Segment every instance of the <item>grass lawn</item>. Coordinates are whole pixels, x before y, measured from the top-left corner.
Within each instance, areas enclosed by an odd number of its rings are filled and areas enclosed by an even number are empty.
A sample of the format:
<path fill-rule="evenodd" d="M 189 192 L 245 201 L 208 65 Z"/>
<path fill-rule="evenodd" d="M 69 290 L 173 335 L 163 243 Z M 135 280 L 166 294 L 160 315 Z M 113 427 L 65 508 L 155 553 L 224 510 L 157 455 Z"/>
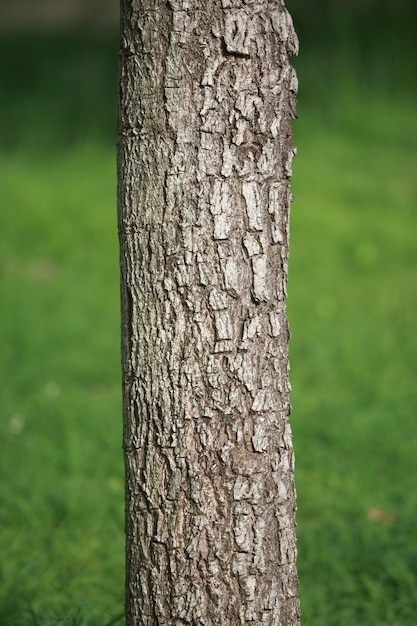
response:
<path fill-rule="evenodd" d="M 378 624 L 413 624 L 417 609 L 417 492 L 415 488 L 417 461 L 416 405 L 417 301 L 416 201 L 417 197 L 417 121 L 412 111 L 404 109 L 401 122 L 384 137 L 370 129 L 351 127 L 350 132 L 316 123 L 307 113 L 297 124 L 296 134 L 300 148 L 293 181 L 292 242 L 289 288 L 289 313 L 293 337 L 291 342 L 293 426 L 297 462 L 299 567 L 304 624 L 344 626 Z M 374 105 L 367 109 L 381 122 L 393 112 Z"/>
<path fill-rule="evenodd" d="M 412 626 L 417 616 L 417 494 L 414 483 L 417 475 L 417 364 L 417 118 L 415 114 L 416 79 L 415 12 L 402 19 L 372 21 L 358 14 L 349 21 L 340 11 L 318 25 L 315 35 L 300 21 L 301 53 L 296 62 L 300 82 L 299 119 L 294 126 L 298 154 L 294 165 L 288 312 L 293 336 L 291 342 L 293 426 L 297 470 L 299 573 L 303 624 L 318 626 Z"/>
<path fill-rule="evenodd" d="M 415 53 L 403 29 L 387 27 L 382 53 L 376 35 L 365 42 L 346 27 L 311 34 L 300 16 L 297 26 L 302 38 L 301 56 L 296 62 L 300 83 L 299 119 L 294 126 L 298 155 L 294 163 L 289 292 L 293 402 L 292 422 L 297 459 L 299 575 L 304 626 L 413 626 L 417 612 L 417 429 L 416 425 L 417 281 L 417 119 L 415 113 Z M 115 198 L 115 151 L 117 42 L 114 37 L 34 35 L 0 40 L 0 377 L 0 624 L 6 626 L 65 625 L 72 626 L 106 626 L 123 623 L 124 576 L 123 485 L 119 351 L 118 258 Z M 395 53 L 385 59 L 387 41 Z"/>
<path fill-rule="evenodd" d="M 0 412 L 0 624 L 7 626 L 63 623 L 101 625 L 121 622 L 124 597 L 123 475 L 121 443 L 117 220 L 115 206 L 115 113 L 117 48 L 115 41 L 69 37 L 33 37 L 3 42 L 0 52 L 6 89 L 1 90 L 1 129 L 4 142 L 0 154 L 0 241 L 0 330 L 1 336 L 0 367 L 2 386 Z"/>

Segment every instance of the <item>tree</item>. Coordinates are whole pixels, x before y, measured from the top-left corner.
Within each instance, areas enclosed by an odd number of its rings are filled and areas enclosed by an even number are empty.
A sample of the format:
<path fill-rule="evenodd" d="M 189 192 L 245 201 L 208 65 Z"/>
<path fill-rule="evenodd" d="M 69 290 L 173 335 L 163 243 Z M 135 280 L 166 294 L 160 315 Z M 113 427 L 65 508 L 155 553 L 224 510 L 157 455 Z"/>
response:
<path fill-rule="evenodd" d="M 118 193 L 121 272 L 124 439 L 126 478 L 127 625 L 170 625 L 232 626 L 245 623 L 292 626 L 299 623 L 295 536 L 295 501 L 288 376 L 288 328 L 285 310 L 288 248 L 289 183 L 293 154 L 291 123 L 295 107 L 296 77 L 287 57 L 298 50 L 291 19 L 281 0 L 122 0 L 121 26 L 118 173 Z"/>

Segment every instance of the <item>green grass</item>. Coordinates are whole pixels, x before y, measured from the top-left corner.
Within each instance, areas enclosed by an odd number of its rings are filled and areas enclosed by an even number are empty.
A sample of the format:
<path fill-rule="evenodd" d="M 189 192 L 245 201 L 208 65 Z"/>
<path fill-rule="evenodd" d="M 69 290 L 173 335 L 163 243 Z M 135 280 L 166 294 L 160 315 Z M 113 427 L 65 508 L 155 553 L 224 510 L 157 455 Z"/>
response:
<path fill-rule="evenodd" d="M 114 151 L 103 146 L 77 147 L 52 159 L 43 154 L 39 164 L 33 157 L 17 153 L 1 158 L 3 211 L 1 217 L 2 246 L 0 299 L 1 343 L 0 369 L 2 378 L 1 422 L 0 545 L 0 624 L 47 624 L 59 617 L 75 625 L 78 606 L 91 624 L 105 624 L 109 615 L 122 612 L 123 584 L 123 479 L 122 475 L 118 338 L 118 283 L 114 177 Z M 21 610 L 27 606 L 33 614 L 20 617 Z"/>
<path fill-rule="evenodd" d="M 376 23 L 357 17 L 355 36 L 350 22 L 316 20 L 317 33 L 311 33 L 304 45 L 305 59 L 296 60 L 300 83 L 299 120 L 294 124 L 298 155 L 294 164 L 289 293 L 289 314 L 293 337 L 291 342 L 293 427 L 297 463 L 299 571 L 303 624 L 319 626 L 413 625 L 417 611 L 417 497 L 414 484 L 417 473 L 416 385 L 417 319 L 417 215 L 415 210 L 417 198 L 417 124 L 414 101 L 417 92 L 413 68 L 417 54 L 410 44 L 410 23 L 415 24 L 415 12 L 411 21 Z"/>
<path fill-rule="evenodd" d="M 299 120 L 294 124 L 298 155 L 294 163 L 289 294 L 293 404 L 292 422 L 297 459 L 299 575 L 304 626 L 413 626 L 417 612 L 417 494 L 416 366 L 417 340 L 416 274 L 417 124 L 414 107 L 416 54 L 409 37 L 415 23 L 408 14 L 403 22 L 330 11 L 305 19 L 301 0 L 292 1 L 302 52 L 296 63 L 300 81 Z M 115 115 L 117 51 L 115 37 L 62 35 L 11 37 L 0 42 L 0 201 L 0 379 L 0 624 L 7 626 L 44 626 L 61 623 L 71 626 L 100 626 L 123 623 L 123 482 L 119 358 L 118 259 L 115 202 Z"/>
<path fill-rule="evenodd" d="M 417 610 L 417 540 L 414 529 L 417 523 L 417 496 L 415 488 L 417 435 L 415 418 L 417 399 L 415 355 L 417 351 L 417 288 L 416 217 L 417 183 L 414 173 L 417 163 L 417 132 L 415 116 L 404 109 L 401 123 L 392 123 L 383 142 L 371 126 L 384 123 L 385 111 L 372 105 L 367 112 L 374 117 L 367 133 L 363 120 L 358 120 L 358 137 L 354 126 L 325 128 L 310 118 L 307 110 L 297 123 L 296 138 L 300 148 L 293 181 L 292 240 L 289 288 L 289 313 L 292 330 L 291 353 L 294 415 L 292 419 L 297 460 L 299 563 L 303 612 L 306 624 L 322 625 L 412 624 Z"/>
<path fill-rule="evenodd" d="M 115 157 L 114 142 L 117 51 L 113 42 L 70 37 L 31 37 L 3 42 L 1 51 L 6 89 L 1 89 L 1 129 L 4 140 L 0 154 L 1 240 L 0 273 L 0 368 L 2 384 L 0 411 L 0 623 L 4 625 L 77 624 L 102 625 L 121 622 L 124 595 L 123 478 L 121 447 L 117 222 L 115 210 Z M 18 55 L 12 66 L 7 65 L 16 50 Z"/>

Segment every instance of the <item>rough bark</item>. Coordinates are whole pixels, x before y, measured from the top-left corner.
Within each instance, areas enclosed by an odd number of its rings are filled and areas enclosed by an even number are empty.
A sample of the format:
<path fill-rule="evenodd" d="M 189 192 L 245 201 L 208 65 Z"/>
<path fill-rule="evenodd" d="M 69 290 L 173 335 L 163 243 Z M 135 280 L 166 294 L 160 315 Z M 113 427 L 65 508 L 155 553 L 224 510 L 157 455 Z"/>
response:
<path fill-rule="evenodd" d="M 289 334 L 285 310 L 291 165 L 294 153 L 290 123 L 295 111 L 296 77 L 287 57 L 298 49 L 292 21 L 281 0 L 122 0 L 120 60 L 119 173 L 119 227 L 121 258 L 123 395 L 126 480 L 127 625 L 170 625 L 233 626 L 247 623 L 272 626 L 300 624 L 296 569 L 294 463 L 289 417 L 288 346 Z"/>

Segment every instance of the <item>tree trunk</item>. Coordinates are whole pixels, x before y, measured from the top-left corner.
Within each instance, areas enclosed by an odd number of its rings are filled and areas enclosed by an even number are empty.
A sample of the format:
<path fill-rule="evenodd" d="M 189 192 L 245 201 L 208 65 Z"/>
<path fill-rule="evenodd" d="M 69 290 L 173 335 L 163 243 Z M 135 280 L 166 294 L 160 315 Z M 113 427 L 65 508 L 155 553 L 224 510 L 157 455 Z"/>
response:
<path fill-rule="evenodd" d="M 299 624 L 296 564 L 293 453 L 289 423 L 288 330 L 285 308 L 288 248 L 289 182 L 294 151 L 290 124 L 295 108 L 296 77 L 287 57 L 298 49 L 290 15 L 278 0 L 122 0 L 120 61 L 119 170 L 119 229 L 121 256 L 122 339 L 127 557 L 127 625 L 168 625 L 235 626 L 247 623 L 272 626 Z"/>

